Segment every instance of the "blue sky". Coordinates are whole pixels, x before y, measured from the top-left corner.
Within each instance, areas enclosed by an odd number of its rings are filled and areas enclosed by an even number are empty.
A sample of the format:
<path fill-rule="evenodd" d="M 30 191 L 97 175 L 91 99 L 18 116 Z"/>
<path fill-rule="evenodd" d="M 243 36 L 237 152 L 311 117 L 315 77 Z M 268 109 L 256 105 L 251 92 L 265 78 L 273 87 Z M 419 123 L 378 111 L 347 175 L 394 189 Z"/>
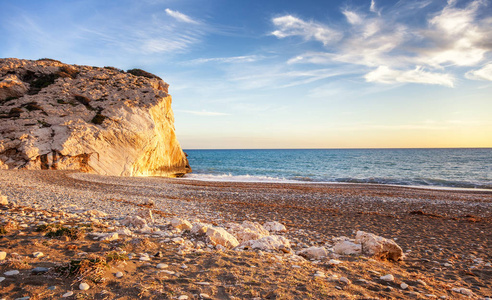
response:
<path fill-rule="evenodd" d="M 199 1 L 186 0 L 94 1 L 0 1 L 0 56 L 33 59 L 48 57 L 75 64 L 118 67 L 122 69 L 141 68 L 158 75 L 170 84 L 178 138 L 184 148 L 375 148 L 384 147 L 492 147 L 492 4 L 490 0 L 461 1 L 454 0 L 379 1 L 375 0 L 325 1 L 229 1 L 221 0 Z"/>

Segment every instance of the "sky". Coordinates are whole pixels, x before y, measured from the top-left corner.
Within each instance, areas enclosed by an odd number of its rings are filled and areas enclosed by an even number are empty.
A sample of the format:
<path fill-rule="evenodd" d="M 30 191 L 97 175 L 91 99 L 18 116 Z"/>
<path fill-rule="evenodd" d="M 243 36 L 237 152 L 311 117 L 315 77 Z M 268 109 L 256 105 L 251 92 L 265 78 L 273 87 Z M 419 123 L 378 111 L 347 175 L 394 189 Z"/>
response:
<path fill-rule="evenodd" d="M 400 148 L 447 147 L 492 147 L 492 0 L 329 0 L 290 1 L 286 0 L 141 0 L 137 1 L 61 0 L 44 1 L 0 0 L 0 56 L 28 59 L 51 58 L 72 64 L 116 67 L 122 69 L 140 68 L 155 74 L 170 84 L 177 137 L 184 149 L 272 148 Z"/>

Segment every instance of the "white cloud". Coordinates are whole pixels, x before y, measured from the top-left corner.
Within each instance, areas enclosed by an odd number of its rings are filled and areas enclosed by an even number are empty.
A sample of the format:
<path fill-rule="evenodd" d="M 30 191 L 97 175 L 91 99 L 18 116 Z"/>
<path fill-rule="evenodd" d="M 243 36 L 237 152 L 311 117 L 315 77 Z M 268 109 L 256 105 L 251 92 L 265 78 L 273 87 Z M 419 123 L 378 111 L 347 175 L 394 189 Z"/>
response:
<path fill-rule="evenodd" d="M 404 71 L 392 69 L 386 66 L 380 66 L 375 70 L 370 72 L 365 75 L 365 79 L 369 82 L 375 82 L 391 84 L 392 83 L 410 83 L 433 84 L 442 85 L 450 87 L 454 87 L 454 77 L 450 74 L 430 72 L 424 70 L 420 67 L 416 67 L 414 70 L 410 70 Z"/>
<path fill-rule="evenodd" d="M 184 14 L 177 11 L 174 11 L 168 8 L 166 9 L 165 10 L 166 14 L 172 17 L 178 21 L 191 24 L 199 24 L 199 22 L 194 20 L 188 16 Z"/>
<path fill-rule="evenodd" d="M 181 112 L 195 115 L 202 116 L 225 116 L 230 114 L 218 112 L 200 111 L 182 110 L 174 110 L 177 112 Z"/>
<path fill-rule="evenodd" d="M 264 59 L 264 56 L 254 55 L 249 55 L 245 56 L 225 57 L 207 58 L 203 58 L 191 60 L 185 63 L 190 64 L 200 64 L 213 62 L 222 63 L 249 63 L 258 61 Z"/>
<path fill-rule="evenodd" d="M 477 70 L 473 70 L 466 73 L 465 76 L 466 78 L 474 80 L 483 80 L 492 81 L 492 63 L 489 63 L 482 68 Z"/>
<path fill-rule="evenodd" d="M 328 26 L 311 21 L 307 22 L 300 19 L 291 15 L 286 15 L 286 16 L 274 18 L 273 21 L 274 25 L 278 27 L 278 30 L 273 31 L 271 34 L 279 38 L 283 38 L 291 36 L 300 36 L 307 40 L 315 40 L 327 45 L 337 41 L 343 36 L 337 31 L 328 27 Z"/>
<path fill-rule="evenodd" d="M 399 1 L 391 8 L 376 8 L 376 2 L 372 0 L 368 11 L 378 14 L 365 13 L 345 8 L 342 11 L 347 21 L 344 32 L 335 31 L 326 25 L 312 21 L 308 22 L 289 15 L 273 19 L 273 24 L 279 29 L 273 32 L 279 39 L 288 36 L 299 36 L 307 40 L 315 40 L 330 46 L 325 52 L 304 52 L 288 60 L 288 64 L 309 64 L 334 66 L 340 63 L 363 66 L 360 72 L 368 72 L 364 77 L 368 82 L 401 83 L 407 82 L 440 85 L 451 87 L 455 86 L 456 78 L 451 73 L 457 70 L 453 66 L 474 66 L 484 61 L 492 50 L 492 18 L 483 16 L 480 12 L 488 3 L 484 0 L 472 0 L 467 4 L 458 6 L 456 1 L 449 1 L 438 11 L 431 11 L 428 1 Z M 313 37 L 317 29 L 325 29 L 335 33 L 324 38 Z M 415 15 L 423 13 L 428 15 L 427 21 L 419 25 L 413 21 Z M 470 79 L 478 77 L 471 70 L 466 77 Z"/>

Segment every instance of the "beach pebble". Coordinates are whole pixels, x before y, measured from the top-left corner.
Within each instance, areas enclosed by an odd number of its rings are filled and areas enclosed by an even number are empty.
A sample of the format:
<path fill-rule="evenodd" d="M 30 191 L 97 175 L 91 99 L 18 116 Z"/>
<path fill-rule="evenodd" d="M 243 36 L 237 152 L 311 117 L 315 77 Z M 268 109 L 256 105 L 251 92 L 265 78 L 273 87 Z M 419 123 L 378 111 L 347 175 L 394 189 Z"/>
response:
<path fill-rule="evenodd" d="M 8 199 L 7 197 L 0 194 L 0 205 L 8 205 Z"/>
<path fill-rule="evenodd" d="M 169 275 L 173 275 L 176 273 L 174 271 L 164 270 L 160 271 Z"/>
<path fill-rule="evenodd" d="M 202 299 L 211 299 L 210 295 L 204 293 L 200 293 L 202 294 L 199 294 L 199 297 Z"/>
<path fill-rule="evenodd" d="M 197 285 L 201 285 L 206 286 L 212 285 L 208 282 L 196 282 Z"/>
<path fill-rule="evenodd" d="M 335 259 L 330 259 L 328 262 L 328 264 L 335 265 L 341 264 L 343 262 Z"/>
<path fill-rule="evenodd" d="M 394 281 L 395 278 L 394 277 L 392 274 L 386 274 L 388 275 L 381 276 L 380 279 L 386 281 L 390 281 L 390 282 Z"/>
<path fill-rule="evenodd" d="M 161 263 L 157 264 L 156 268 L 161 269 L 169 268 L 168 267 L 168 265 L 164 263 Z"/>
<path fill-rule="evenodd" d="M 117 272 L 115 275 L 115 277 L 119 278 L 123 277 L 124 274 L 121 272 Z"/>
<path fill-rule="evenodd" d="M 84 282 L 83 282 L 79 284 L 79 289 L 82 290 L 88 290 L 90 288 L 89 284 L 88 284 Z"/>
<path fill-rule="evenodd" d="M 457 293 L 460 293 L 464 295 L 471 296 L 473 295 L 473 292 L 471 290 L 464 288 L 452 288 L 452 292 L 453 291 Z"/>
<path fill-rule="evenodd" d="M 49 271 L 49 268 L 41 267 L 37 267 L 33 269 L 30 271 L 34 274 L 44 273 Z"/>
<path fill-rule="evenodd" d="M 0 277 L 0 282 L 4 281 L 6 278 L 4 277 Z"/>
<path fill-rule="evenodd" d="M 410 286 L 409 285 L 403 282 L 400 284 L 401 289 L 405 290 L 406 289 Z"/>
<path fill-rule="evenodd" d="M 5 251 L 0 251 L 0 261 L 5 259 L 7 254 Z"/>
<path fill-rule="evenodd" d="M 326 277 L 325 273 L 322 272 L 318 270 L 314 275 L 314 277 L 324 278 Z"/>
<path fill-rule="evenodd" d="M 41 252 L 35 252 L 32 254 L 34 258 L 38 258 L 43 256 L 45 255 Z"/>
<path fill-rule="evenodd" d="M 61 296 L 64 298 L 72 296 L 74 293 L 71 291 L 69 291 L 65 293 Z"/>
<path fill-rule="evenodd" d="M 182 295 L 178 297 L 178 300 L 186 300 L 190 298 L 186 295 Z"/>
<path fill-rule="evenodd" d="M 348 278 L 344 277 L 341 277 L 339 280 L 339 281 L 344 283 L 348 285 L 352 283 L 351 282 Z"/>
<path fill-rule="evenodd" d="M 149 261 L 152 259 L 150 257 L 146 256 L 142 256 L 138 259 L 141 261 Z"/>
<path fill-rule="evenodd" d="M 18 270 L 12 270 L 10 271 L 4 272 L 4 275 L 8 276 L 17 275 L 20 273 Z"/>
<path fill-rule="evenodd" d="M 56 289 L 56 286 L 51 286 L 47 288 L 49 289 L 47 290 L 51 290 L 52 291 Z"/>

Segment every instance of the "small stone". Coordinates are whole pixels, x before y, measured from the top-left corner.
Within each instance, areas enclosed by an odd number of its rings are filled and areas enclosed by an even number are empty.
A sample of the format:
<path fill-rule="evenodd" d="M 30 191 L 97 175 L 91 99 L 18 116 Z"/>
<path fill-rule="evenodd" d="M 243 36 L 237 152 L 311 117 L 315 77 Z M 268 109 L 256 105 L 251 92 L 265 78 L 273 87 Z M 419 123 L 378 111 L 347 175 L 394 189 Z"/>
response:
<path fill-rule="evenodd" d="M 320 271 L 316 271 L 316 274 L 315 272 L 314 277 L 322 278 L 326 278 L 326 277 L 325 273 L 324 273 Z"/>
<path fill-rule="evenodd" d="M 199 294 L 199 297 L 202 299 L 211 299 L 210 295 L 204 293 L 200 293 L 202 294 Z"/>
<path fill-rule="evenodd" d="M 15 300 L 28 300 L 31 298 L 28 296 L 24 296 L 26 297 L 15 298 Z"/>
<path fill-rule="evenodd" d="M 390 282 L 394 281 L 395 278 L 394 277 L 392 274 L 386 274 L 388 275 L 381 276 L 380 279 L 386 281 L 392 281 Z"/>
<path fill-rule="evenodd" d="M 4 281 L 6 278 L 4 277 L 0 277 L 0 282 Z"/>
<path fill-rule="evenodd" d="M 7 254 L 5 251 L 0 251 L 0 261 L 5 259 Z"/>
<path fill-rule="evenodd" d="M 149 261 L 152 259 L 150 257 L 146 256 L 142 256 L 138 259 L 141 261 Z"/>
<path fill-rule="evenodd" d="M 56 289 L 56 286 L 51 286 L 47 288 L 49 289 L 47 290 L 51 290 L 52 291 Z"/>
<path fill-rule="evenodd" d="M 468 296 L 472 296 L 473 294 L 474 293 L 470 290 L 465 288 L 453 288 L 452 291 L 463 294 Z"/>
<path fill-rule="evenodd" d="M 452 267 L 452 264 L 448 263 L 444 263 L 444 266 L 447 267 Z"/>
<path fill-rule="evenodd" d="M 401 289 L 405 290 L 406 289 L 410 286 L 409 285 L 403 282 L 400 284 Z"/>
<path fill-rule="evenodd" d="M 36 274 L 45 273 L 49 271 L 49 268 L 41 267 L 37 267 L 33 269 L 30 271 L 34 274 Z"/>
<path fill-rule="evenodd" d="M 197 285 L 202 285 L 207 286 L 212 285 L 208 282 L 196 282 Z"/>
<path fill-rule="evenodd" d="M 156 268 L 161 269 L 169 268 L 168 267 L 168 265 L 164 263 L 161 263 L 157 264 Z"/>
<path fill-rule="evenodd" d="M 41 252 L 35 252 L 32 254 L 34 258 L 38 258 L 43 256 L 45 255 Z"/>
<path fill-rule="evenodd" d="M 89 284 L 88 284 L 84 282 L 79 284 L 79 289 L 82 290 L 88 290 L 90 288 Z"/>
<path fill-rule="evenodd" d="M 18 270 L 12 270 L 10 271 L 4 272 L 4 275 L 8 276 L 17 275 L 20 273 Z"/>
<path fill-rule="evenodd" d="M 339 280 L 344 283 L 348 285 L 352 282 L 347 278 L 345 277 L 341 277 Z"/>
<path fill-rule="evenodd" d="M 337 265 L 342 263 L 343 262 L 335 259 L 331 259 L 327 262 L 332 265 Z"/>
<path fill-rule="evenodd" d="M 62 295 L 62 298 L 64 298 L 72 296 L 74 293 L 71 291 L 69 291 Z"/>
<path fill-rule="evenodd" d="M 4 205 L 4 206 L 8 205 L 8 199 L 7 197 L 0 194 L 0 205 Z"/>
<path fill-rule="evenodd" d="M 178 297 L 178 300 L 186 300 L 190 298 L 186 295 L 182 295 Z"/>
<path fill-rule="evenodd" d="M 119 278 L 123 277 L 124 274 L 121 272 L 117 272 L 115 275 L 115 277 Z"/>
<path fill-rule="evenodd" d="M 176 273 L 174 271 L 164 270 L 160 271 L 169 275 L 173 275 Z"/>

